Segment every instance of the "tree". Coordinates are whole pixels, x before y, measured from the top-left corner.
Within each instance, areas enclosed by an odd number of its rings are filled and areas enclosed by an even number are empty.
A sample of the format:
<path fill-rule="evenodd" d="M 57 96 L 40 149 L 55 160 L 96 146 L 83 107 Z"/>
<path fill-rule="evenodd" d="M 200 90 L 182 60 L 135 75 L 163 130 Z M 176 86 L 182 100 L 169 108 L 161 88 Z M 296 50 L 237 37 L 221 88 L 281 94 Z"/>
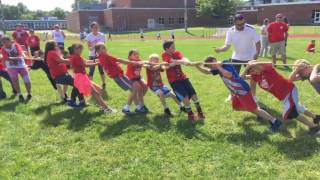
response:
<path fill-rule="evenodd" d="M 78 9 L 77 8 L 78 3 L 90 4 L 93 3 L 98 3 L 101 1 L 97 0 L 74 0 L 74 3 L 72 5 L 72 9 L 74 10 Z"/>
<path fill-rule="evenodd" d="M 50 11 L 50 15 L 56 17 L 58 17 L 58 19 L 65 19 L 66 17 L 67 12 L 62 9 L 62 8 L 57 7 L 52 11 Z"/>
<path fill-rule="evenodd" d="M 219 18 L 223 18 L 228 17 L 235 14 L 237 6 L 238 6 L 239 0 L 198 0 L 197 5 L 197 10 L 200 14 L 201 15 L 208 15 Z"/>

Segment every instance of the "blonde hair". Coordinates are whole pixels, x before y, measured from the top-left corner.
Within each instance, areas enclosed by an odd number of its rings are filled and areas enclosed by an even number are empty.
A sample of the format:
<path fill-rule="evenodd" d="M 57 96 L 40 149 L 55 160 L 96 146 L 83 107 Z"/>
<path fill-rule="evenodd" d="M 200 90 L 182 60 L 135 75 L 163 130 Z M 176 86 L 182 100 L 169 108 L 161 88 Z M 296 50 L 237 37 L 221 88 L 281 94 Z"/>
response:
<path fill-rule="evenodd" d="M 293 70 L 296 70 L 299 65 L 305 65 L 310 66 L 311 64 L 308 60 L 304 59 L 299 59 L 294 62 L 295 67 L 294 65 Z"/>
<path fill-rule="evenodd" d="M 160 56 L 157 54 L 152 54 L 149 56 L 149 60 L 154 59 L 160 59 Z"/>

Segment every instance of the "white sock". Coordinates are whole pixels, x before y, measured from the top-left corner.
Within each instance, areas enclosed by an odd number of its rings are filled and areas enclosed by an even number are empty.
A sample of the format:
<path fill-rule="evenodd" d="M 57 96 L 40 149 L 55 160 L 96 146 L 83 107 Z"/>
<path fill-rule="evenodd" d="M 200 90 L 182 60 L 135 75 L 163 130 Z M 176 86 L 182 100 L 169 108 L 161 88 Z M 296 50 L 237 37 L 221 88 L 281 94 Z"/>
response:
<path fill-rule="evenodd" d="M 137 105 L 136 108 L 137 109 L 139 110 L 143 107 L 141 105 Z"/>
<path fill-rule="evenodd" d="M 272 123 L 273 125 L 275 123 L 277 119 L 275 118 L 271 121 Z"/>
<path fill-rule="evenodd" d="M 130 109 L 130 107 L 127 103 L 123 108 L 123 109 L 128 110 Z"/>

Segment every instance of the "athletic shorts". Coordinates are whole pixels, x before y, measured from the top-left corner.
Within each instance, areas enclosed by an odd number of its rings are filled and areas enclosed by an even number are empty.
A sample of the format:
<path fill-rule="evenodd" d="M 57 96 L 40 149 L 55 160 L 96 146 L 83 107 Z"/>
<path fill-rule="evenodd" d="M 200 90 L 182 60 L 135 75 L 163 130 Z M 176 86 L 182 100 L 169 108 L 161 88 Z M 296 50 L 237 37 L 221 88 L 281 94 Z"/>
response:
<path fill-rule="evenodd" d="M 168 96 L 171 92 L 171 90 L 166 86 L 153 86 L 155 87 L 150 87 L 150 88 L 156 95 L 160 95 L 160 93 L 162 93 L 166 96 Z"/>
<path fill-rule="evenodd" d="M 181 80 L 175 81 L 171 83 L 170 84 L 174 92 L 179 100 L 181 101 L 185 98 L 187 97 L 190 98 L 195 95 L 196 95 L 196 93 L 189 79 L 184 79 L 186 80 Z"/>
<path fill-rule="evenodd" d="M 136 83 L 140 83 L 138 84 L 145 89 L 147 89 L 148 88 L 146 83 L 142 77 L 136 79 L 133 79 L 129 80 L 133 83 L 131 84 L 138 82 Z"/>
<path fill-rule="evenodd" d="M 125 76 L 118 76 L 114 78 L 114 80 L 118 85 L 119 86 L 124 90 L 126 91 L 130 89 L 132 89 L 132 82 Z"/>
<path fill-rule="evenodd" d="M 20 73 L 20 75 L 26 83 L 30 82 L 29 75 L 27 68 L 8 68 L 8 70 L 7 70 L 11 80 L 14 81 L 18 80 L 18 76 Z"/>
<path fill-rule="evenodd" d="M 288 94 L 284 100 L 282 100 L 283 106 L 283 118 L 284 120 L 293 119 L 298 117 L 300 113 L 304 113 L 305 109 L 305 107 L 299 104 L 299 96 L 298 91 L 296 87 L 295 86 L 289 94 Z"/>
<path fill-rule="evenodd" d="M 245 111 L 252 112 L 258 108 L 257 104 L 254 99 L 252 95 L 251 91 L 246 94 L 247 95 L 242 96 L 236 95 L 232 95 L 232 106 L 234 110 L 239 111 Z"/>
<path fill-rule="evenodd" d="M 270 43 L 270 52 L 272 56 L 276 56 L 279 53 L 284 56 L 286 55 L 286 50 L 285 41 L 279 41 L 281 42 Z"/>
<path fill-rule="evenodd" d="M 64 42 L 57 42 L 57 44 L 59 48 L 64 48 L 62 49 L 66 48 L 64 46 Z"/>

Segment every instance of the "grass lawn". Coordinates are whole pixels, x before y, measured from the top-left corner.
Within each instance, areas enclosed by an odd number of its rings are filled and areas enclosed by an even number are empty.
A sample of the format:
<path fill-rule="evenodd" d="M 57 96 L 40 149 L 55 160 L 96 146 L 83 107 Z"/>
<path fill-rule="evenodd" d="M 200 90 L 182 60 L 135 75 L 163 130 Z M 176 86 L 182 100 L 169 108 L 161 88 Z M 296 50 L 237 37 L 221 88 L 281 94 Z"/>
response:
<path fill-rule="evenodd" d="M 193 83 L 198 94 L 207 117 L 205 124 L 193 126 L 186 121 L 186 115 L 178 115 L 170 119 L 163 115 L 161 105 L 157 97 L 149 91 L 146 97 L 146 103 L 153 113 L 143 116 L 125 116 L 120 113 L 106 115 L 99 113 L 93 102 L 89 101 L 91 106 L 82 110 L 73 110 L 64 105 L 60 105 L 58 96 L 41 71 L 31 71 L 33 90 L 33 100 L 28 104 L 21 104 L 15 99 L 0 100 L 0 179 L 187 179 L 319 179 L 319 166 L 320 162 L 319 149 L 319 138 L 307 135 L 307 128 L 294 121 L 287 122 L 280 133 L 272 134 L 267 130 L 268 124 L 257 120 L 255 116 L 245 112 L 232 112 L 230 104 L 224 102 L 229 92 L 218 77 L 206 76 L 189 67 L 182 67 Z M 107 42 L 111 54 L 125 58 L 129 49 L 138 48 L 144 59 L 151 53 L 161 53 L 161 41 L 119 41 Z M 178 49 L 192 60 L 200 60 L 213 53 L 211 46 L 223 45 L 223 40 L 210 40 L 195 41 L 183 40 L 176 43 Z M 309 39 L 295 39 L 288 42 L 289 64 L 298 58 L 305 58 L 315 63 L 319 63 L 318 55 L 305 54 L 303 51 Z M 319 104 L 320 97 L 307 82 L 298 82 L 301 100 L 310 110 L 320 113 Z M 109 78 L 107 88 L 109 96 L 108 103 L 120 111 L 126 100 L 127 93 L 123 91 Z M 281 104 L 274 97 L 259 89 L 257 95 L 260 103 L 276 116 L 281 117 Z M 220 59 L 230 58 L 231 51 L 216 56 Z M 171 100 L 169 106 L 177 113 L 178 109 Z M 8 83 L 4 82 L 6 92 L 10 91 Z M 281 73 L 287 76 L 289 72 L 279 69 Z M 95 81 L 100 83 L 100 79 L 96 73 Z M 162 79 L 166 79 L 165 73 Z"/>

